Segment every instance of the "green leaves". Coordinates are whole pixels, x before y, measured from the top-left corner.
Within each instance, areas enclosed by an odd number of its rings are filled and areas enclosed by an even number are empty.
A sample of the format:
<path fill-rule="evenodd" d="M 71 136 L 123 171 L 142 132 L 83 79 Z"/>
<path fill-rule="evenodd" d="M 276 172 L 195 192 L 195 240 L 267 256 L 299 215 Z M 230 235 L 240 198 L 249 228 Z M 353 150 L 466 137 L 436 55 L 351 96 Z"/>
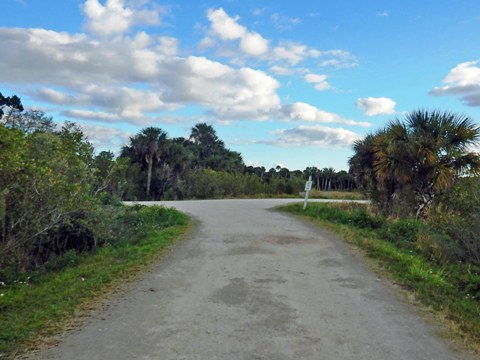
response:
<path fill-rule="evenodd" d="M 416 203 L 412 205 L 416 212 L 416 217 L 424 217 L 436 194 L 446 190 L 456 182 L 460 175 L 472 173 L 477 173 L 480 168 L 480 158 L 477 154 L 467 151 L 471 146 L 477 144 L 480 137 L 480 129 L 471 119 L 465 116 L 447 112 L 418 110 L 406 115 L 403 121 L 398 119 L 389 123 L 383 130 L 369 136 L 354 145 L 355 154 L 350 160 L 351 170 L 355 177 L 360 178 L 370 186 L 370 192 L 380 194 L 376 200 L 386 212 L 391 214 L 395 194 L 402 197 L 401 193 L 408 192 L 415 194 Z"/>
<path fill-rule="evenodd" d="M 36 255 L 49 256 L 42 249 L 45 245 L 45 238 L 55 239 L 54 232 L 68 225 L 77 214 L 88 212 L 92 208 L 93 200 L 90 194 L 91 176 L 92 148 L 79 128 L 71 124 L 67 124 L 59 131 L 37 131 L 26 133 L 14 128 L 8 128 L 0 123 L 0 270 L 7 263 L 13 268 L 20 270 L 39 262 Z"/>

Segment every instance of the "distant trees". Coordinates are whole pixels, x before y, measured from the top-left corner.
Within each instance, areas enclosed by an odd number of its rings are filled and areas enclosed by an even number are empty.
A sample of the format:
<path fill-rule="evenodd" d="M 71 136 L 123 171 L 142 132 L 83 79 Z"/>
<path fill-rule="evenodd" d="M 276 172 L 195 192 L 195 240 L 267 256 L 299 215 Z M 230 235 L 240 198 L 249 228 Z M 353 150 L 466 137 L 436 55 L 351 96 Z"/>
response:
<path fill-rule="evenodd" d="M 10 97 L 5 97 L 0 91 L 0 119 L 2 119 L 4 115 L 4 109 L 9 107 L 10 111 L 9 115 L 15 111 L 22 112 L 24 109 L 20 99 L 18 96 L 14 95 Z"/>
<path fill-rule="evenodd" d="M 142 130 L 141 132 L 131 139 L 131 145 L 135 153 L 139 159 L 146 164 L 147 168 L 146 198 L 149 198 L 151 185 L 152 174 L 154 163 L 158 163 L 161 158 L 163 152 L 165 152 L 167 135 L 163 130 L 153 127 L 149 127 Z"/>
<path fill-rule="evenodd" d="M 141 130 L 141 132 L 130 139 L 130 144 L 122 149 L 121 158 L 127 158 L 132 167 L 136 166 L 139 171 L 136 178 L 137 184 L 131 184 L 131 188 L 127 193 L 132 197 L 142 199 L 158 199 L 165 196 L 169 198 L 184 198 L 188 193 L 186 180 L 191 178 L 191 174 L 204 169 L 214 170 L 218 172 L 241 173 L 245 165 L 240 154 L 226 148 L 224 142 L 219 139 L 213 127 L 205 123 L 199 123 L 192 128 L 189 138 L 180 138 L 170 139 L 162 129 L 152 127 Z M 143 178 L 146 171 L 145 195 L 140 194 L 135 188 L 139 188 L 138 180 Z"/>
<path fill-rule="evenodd" d="M 479 155 L 470 151 L 470 147 L 476 144 L 480 136 L 480 130 L 470 118 L 447 112 L 417 110 L 407 115 L 403 121 L 397 119 L 388 124 L 385 128 L 356 142 L 354 146 L 355 154 L 350 160 L 350 171 L 356 180 L 370 195 L 374 201 L 386 213 L 394 213 L 396 205 L 409 205 L 417 218 L 424 217 L 436 195 L 452 187 L 461 175 L 478 174 L 480 167 Z"/>
<path fill-rule="evenodd" d="M 272 196 L 276 194 L 297 194 L 304 190 L 305 180 L 310 175 L 314 176 L 317 190 L 332 190 L 349 191 L 355 188 L 354 178 L 344 171 L 337 172 L 332 168 L 318 169 L 314 167 L 308 168 L 304 171 L 297 170 L 293 171 L 281 166 L 267 170 L 263 167 L 246 166 L 240 153 L 227 149 L 213 127 L 205 123 L 199 123 L 192 127 L 188 138 L 169 138 L 164 131 L 158 128 L 146 128 L 130 139 L 130 144 L 124 147 L 118 160 L 123 159 L 129 162 L 131 172 L 136 174 L 129 177 L 128 188 L 122 196 L 126 199 L 171 199 L 225 197 L 261 194 Z M 147 138 L 154 139 L 150 147 L 144 144 Z M 147 134 L 154 134 L 149 138 Z"/>

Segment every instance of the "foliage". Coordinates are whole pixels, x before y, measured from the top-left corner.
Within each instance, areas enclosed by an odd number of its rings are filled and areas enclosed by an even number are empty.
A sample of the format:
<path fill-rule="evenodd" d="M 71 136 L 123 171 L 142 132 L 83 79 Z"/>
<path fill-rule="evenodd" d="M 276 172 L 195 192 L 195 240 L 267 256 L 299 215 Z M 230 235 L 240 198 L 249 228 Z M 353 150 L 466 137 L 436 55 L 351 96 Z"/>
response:
<path fill-rule="evenodd" d="M 7 357 L 26 345 L 31 344 L 35 338 L 52 332 L 61 328 L 67 318 L 72 317 L 78 309 L 104 293 L 132 276 L 155 259 L 183 232 L 188 221 L 186 216 L 174 210 L 157 207 L 115 207 L 111 214 L 116 220 L 111 222 L 115 235 L 109 244 L 97 249 L 91 254 L 81 254 L 75 251 L 70 251 L 52 258 L 46 265 L 43 272 L 36 271 L 23 274 L 23 276 L 0 287 L 0 358 Z M 130 236 L 135 233 L 135 237 Z"/>
<path fill-rule="evenodd" d="M 0 146 L 1 150 L 0 179 L 1 208 L 0 215 L 0 269 L 7 265 L 15 267 L 20 272 L 42 260 L 35 256 L 42 254 L 46 242 L 50 242 L 55 233 L 62 233 L 74 223 L 80 226 L 84 214 L 90 211 L 92 204 L 90 193 L 91 171 L 90 164 L 92 149 L 85 139 L 83 134 L 78 127 L 67 123 L 58 131 L 24 133 L 16 129 L 10 129 L 0 124 Z"/>
<path fill-rule="evenodd" d="M 371 215 L 368 211 L 365 205 L 354 203 L 349 203 L 339 204 L 335 207 L 325 206 L 321 206 L 317 203 L 310 204 L 302 213 L 307 216 L 324 220 L 340 224 L 343 224 L 355 226 L 359 228 L 370 229 L 376 229 L 381 228 L 385 225 L 385 220 L 383 217 Z M 288 211 L 297 212 L 301 206 L 300 204 L 295 206 L 284 208 Z"/>
<path fill-rule="evenodd" d="M 359 141 L 354 146 L 355 154 L 350 160 L 350 171 L 385 214 L 394 214 L 395 199 L 401 203 L 412 201 L 412 209 L 417 218 L 426 216 L 436 196 L 452 187 L 461 175 L 477 173 L 480 168 L 480 158 L 478 154 L 469 151 L 469 147 L 478 143 L 480 131 L 471 118 L 446 112 L 417 110 L 407 115 L 403 121 L 397 120 L 391 122 L 386 128 Z"/>
<path fill-rule="evenodd" d="M 422 244 L 427 249 L 440 261 L 445 262 L 452 262 L 471 263 L 480 265 L 480 240 L 478 236 L 480 232 L 480 179 L 477 177 L 470 177 L 466 178 L 461 178 L 457 184 L 447 193 L 438 199 L 436 207 L 432 210 L 430 216 L 429 227 L 422 235 Z"/>
<path fill-rule="evenodd" d="M 54 131 L 56 126 L 54 122 L 52 117 L 48 116 L 43 112 L 38 110 L 30 110 L 22 112 L 17 110 L 10 113 L 9 116 L 4 118 L 3 121 L 4 125 L 8 128 L 21 130 L 23 133 L 29 134 L 35 132 L 43 132 Z"/>
<path fill-rule="evenodd" d="M 9 116 L 13 111 L 18 111 L 20 112 L 24 110 L 23 106 L 19 97 L 15 95 L 14 95 L 10 97 L 5 97 L 0 91 L 0 121 L 3 117 L 5 113 L 3 109 L 6 108 L 10 108 L 10 112 Z"/>

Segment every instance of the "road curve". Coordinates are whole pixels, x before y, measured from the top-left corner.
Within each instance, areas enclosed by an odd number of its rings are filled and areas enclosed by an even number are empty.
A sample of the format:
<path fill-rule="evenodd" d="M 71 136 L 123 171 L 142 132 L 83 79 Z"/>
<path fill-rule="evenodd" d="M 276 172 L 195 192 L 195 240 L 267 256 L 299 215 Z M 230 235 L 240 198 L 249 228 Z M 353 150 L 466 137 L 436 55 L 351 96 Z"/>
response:
<path fill-rule="evenodd" d="M 468 358 L 451 351 L 445 343 L 435 335 L 436 329 L 420 318 L 413 307 L 403 302 L 403 298 L 377 277 L 345 244 L 329 233 L 300 220 L 269 209 L 293 200 L 214 200 L 163 203 L 190 214 L 197 224 L 187 238 L 175 247 L 167 257 L 96 313 L 79 329 L 64 336 L 60 346 L 33 354 L 34 359 L 91 359 L 234 360 L 266 359 L 270 360 L 303 359 L 327 360 L 366 359 L 371 360 L 464 359 Z"/>

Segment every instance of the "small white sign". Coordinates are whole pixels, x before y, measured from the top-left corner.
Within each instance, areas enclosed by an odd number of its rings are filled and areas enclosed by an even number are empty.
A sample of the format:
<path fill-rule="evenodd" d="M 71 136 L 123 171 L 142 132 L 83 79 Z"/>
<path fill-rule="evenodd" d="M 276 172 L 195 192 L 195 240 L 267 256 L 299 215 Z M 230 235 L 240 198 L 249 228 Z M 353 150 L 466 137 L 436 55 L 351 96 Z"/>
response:
<path fill-rule="evenodd" d="M 307 181 L 305 185 L 305 191 L 311 191 L 312 187 L 312 183 L 314 182 L 310 181 Z"/>

